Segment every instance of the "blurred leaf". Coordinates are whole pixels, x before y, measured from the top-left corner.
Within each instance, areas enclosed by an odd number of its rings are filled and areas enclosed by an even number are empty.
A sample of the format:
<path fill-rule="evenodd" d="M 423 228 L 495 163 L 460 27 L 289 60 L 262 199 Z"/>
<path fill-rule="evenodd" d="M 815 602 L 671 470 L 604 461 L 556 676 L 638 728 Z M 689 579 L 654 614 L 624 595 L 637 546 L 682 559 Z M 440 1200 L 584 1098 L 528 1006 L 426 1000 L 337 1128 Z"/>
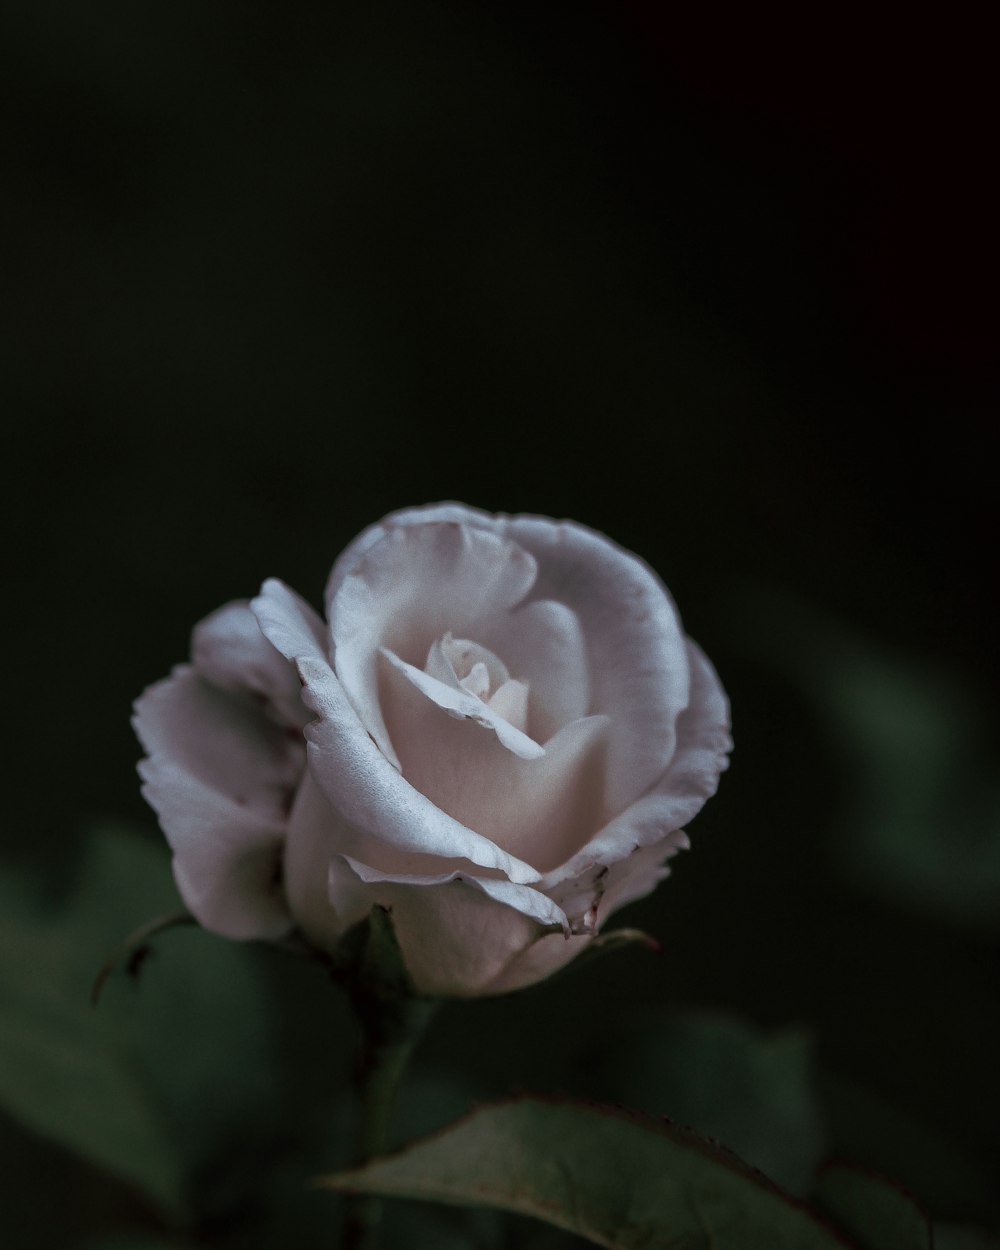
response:
<path fill-rule="evenodd" d="M 1000 914 L 1000 792 L 989 747 L 989 722 L 984 704 L 952 675 L 894 655 L 843 624 L 787 594 L 747 588 L 741 617 L 757 623 L 745 636 L 763 659 L 790 674 L 817 706 L 839 739 L 854 789 L 837 838 L 838 851 L 856 882 L 957 923 L 996 926 Z"/>
<path fill-rule="evenodd" d="M 162 1207 L 177 1213 L 182 1207 L 182 1166 L 171 1144 L 169 1130 L 135 1059 L 128 1055 L 111 1014 L 95 1012 L 89 1003 L 90 986 L 104 956 L 143 912 L 161 912 L 176 901 L 163 855 L 135 840 L 113 831 L 94 841 L 80 877 L 79 894 L 63 908 L 46 910 L 30 883 L 19 876 L 0 879 L 0 1096 L 9 1110 L 37 1133 L 54 1138 L 105 1168 L 136 1183 Z"/>
<path fill-rule="evenodd" d="M 807 1193 L 826 1146 L 823 1114 L 814 1086 L 812 1041 L 799 1031 L 766 1032 L 737 1017 L 720 1013 L 678 1012 L 643 1015 L 632 1028 L 618 1028 L 606 1061 L 612 1099 L 662 1115 L 718 1140 L 783 1187 L 797 1194 Z"/>
<path fill-rule="evenodd" d="M 824 1168 L 816 1192 L 816 1203 L 855 1239 L 861 1250 L 932 1250 L 932 1236 L 929 1221 L 917 1204 L 905 1191 L 877 1175 L 846 1165 L 835 1164 Z"/>
<path fill-rule="evenodd" d="M 717 1250 L 832 1250 L 845 1244 L 831 1230 L 729 1154 L 667 1124 L 582 1104 L 524 1099 L 483 1108 L 438 1135 L 416 1143 L 399 1154 L 323 1180 L 324 1185 L 343 1192 L 365 1192 L 463 1205 L 484 1205 L 530 1215 L 615 1250 L 672 1244 L 711 1245 Z"/>
<path fill-rule="evenodd" d="M 0 880 L 0 1097 L 26 1125 L 140 1187 L 173 1219 L 222 1214 L 258 1196 L 275 1161 L 303 1146 L 344 1081 L 354 1039 L 338 995 L 316 966 L 192 929 L 161 934 L 141 967 L 141 983 L 121 969 L 109 978 L 96 1009 L 88 1001 L 95 973 L 135 925 L 178 906 L 165 847 L 118 829 L 105 829 L 93 836 L 73 895 L 54 907 L 22 877 Z"/>

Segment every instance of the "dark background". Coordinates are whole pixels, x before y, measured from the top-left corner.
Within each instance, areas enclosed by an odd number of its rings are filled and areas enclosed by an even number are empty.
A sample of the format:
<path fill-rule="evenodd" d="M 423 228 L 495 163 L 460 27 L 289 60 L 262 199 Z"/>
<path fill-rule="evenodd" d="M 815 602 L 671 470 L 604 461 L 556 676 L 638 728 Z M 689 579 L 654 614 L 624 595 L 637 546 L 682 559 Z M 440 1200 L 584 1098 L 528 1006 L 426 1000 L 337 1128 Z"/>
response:
<path fill-rule="evenodd" d="M 664 940 L 667 955 L 523 999 L 465 1008 L 427 1043 L 442 1062 L 462 1063 L 463 1036 L 496 1037 L 546 1011 L 612 1014 L 634 1002 L 725 1006 L 764 1026 L 802 1024 L 818 1038 L 834 1120 L 853 1081 L 982 1173 L 996 1139 L 1000 1029 L 995 1011 L 999 890 L 992 708 L 997 675 L 991 535 L 995 269 L 986 39 L 964 23 L 900 29 L 842 15 L 836 29 L 670 15 L 654 4 L 156 3 L 7 4 L 0 19 L 0 217 L 5 255 L 0 295 L 6 531 L 14 568 L 5 614 L 8 759 L 4 844 L 11 861 L 72 866 L 88 820 L 111 815 L 153 827 L 136 789 L 130 700 L 185 655 L 192 622 L 276 574 L 316 602 L 333 556 L 363 527 L 395 507 L 452 498 L 489 509 L 574 517 L 638 552 L 662 575 L 732 694 L 736 747 L 731 774 L 693 829 L 694 848 L 665 887 L 629 915 Z M 933 1165 L 898 1159 L 875 1127 L 840 1144 L 906 1176 L 939 1215 L 986 1218 L 985 1183 L 935 1187 Z M 499 1041 L 476 1079 L 486 1088 L 529 1079 Z"/>

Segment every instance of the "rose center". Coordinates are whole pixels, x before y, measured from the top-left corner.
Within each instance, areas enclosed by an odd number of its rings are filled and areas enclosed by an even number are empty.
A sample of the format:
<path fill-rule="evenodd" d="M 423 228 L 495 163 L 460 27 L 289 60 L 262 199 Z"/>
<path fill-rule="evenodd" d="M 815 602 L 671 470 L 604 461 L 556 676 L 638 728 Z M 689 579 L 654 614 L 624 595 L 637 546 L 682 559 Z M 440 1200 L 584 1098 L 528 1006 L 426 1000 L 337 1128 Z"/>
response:
<path fill-rule="evenodd" d="M 472 640 L 455 638 L 448 632 L 430 646 L 424 672 L 451 686 L 457 686 L 479 699 L 496 714 L 521 731 L 525 731 L 528 717 L 528 683 L 511 677 L 506 665 L 494 652 Z"/>

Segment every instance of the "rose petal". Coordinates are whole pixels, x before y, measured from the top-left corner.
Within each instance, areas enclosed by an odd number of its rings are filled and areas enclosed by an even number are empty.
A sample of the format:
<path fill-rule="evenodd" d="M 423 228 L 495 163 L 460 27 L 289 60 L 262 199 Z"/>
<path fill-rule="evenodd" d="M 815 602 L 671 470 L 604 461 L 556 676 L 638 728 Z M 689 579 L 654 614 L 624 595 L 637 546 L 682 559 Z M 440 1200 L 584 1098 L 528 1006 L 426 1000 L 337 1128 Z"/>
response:
<path fill-rule="evenodd" d="M 396 771 L 365 730 L 325 656 L 312 624 L 314 615 L 302 600 L 276 579 L 270 579 L 251 606 L 266 637 L 296 666 L 304 686 L 304 701 L 320 718 L 306 727 L 309 766 L 320 788 L 348 823 L 399 850 L 456 859 L 467 858 L 481 867 L 497 869 L 517 883 L 537 881 L 539 872 L 443 812 Z"/>
<path fill-rule="evenodd" d="M 536 891 L 503 881 L 453 874 L 442 877 L 396 879 L 374 872 L 362 865 L 344 860 L 343 866 L 367 886 L 371 902 L 390 907 L 404 960 L 417 989 L 424 993 L 471 997 L 483 992 L 519 954 L 539 939 L 548 925 L 565 921 L 561 911 Z M 547 919 L 536 919 L 525 912 L 524 907 Z M 566 945 L 568 940 L 559 935 L 558 940 Z"/>
<path fill-rule="evenodd" d="M 510 678 L 502 684 L 489 699 L 488 705 L 492 712 L 514 727 L 519 729 L 526 725 L 528 713 L 529 687 L 526 683 Z"/>
<path fill-rule="evenodd" d="M 529 886 L 516 884 L 506 879 L 490 877 L 464 871 L 452 871 L 441 874 L 420 875 L 385 872 L 344 855 L 344 858 L 358 878 L 366 884 L 389 883 L 411 886 L 429 887 L 445 885 L 454 881 L 463 881 L 481 891 L 491 898 L 511 908 L 544 926 L 557 926 L 568 931 L 568 921 L 561 907 L 546 895 Z"/>
<path fill-rule="evenodd" d="M 696 644 L 687 641 L 692 684 L 690 706 L 678 720 L 678 745 L 673 761 L 651 791 L 603 828 L 582 850 L 544 878 L 542 888 L 549 889 L 562 881 L 578 875 L 593 865 L 609 865 L 625 857 L 633 847 L 650 845 L 689 822 L 717 789 L 719 778 L 728 765 L 728 753 L 731 749 L 728 701 L 712 666 Z"/>
<path fill-rule="evenodd" d="M 488 704 L 459 686 L 451 686 L 420 669 L 403 661 L 388 648 L 382 647 L 380 651 L 384 658 L 399 672 L 427 699 L 441 709 L 493 731 L 502 746 L 521 759 L 537 759 L 545 755 L 545 749 L 505 719 Z"/>
<path fill-rule="evenodd" d="M 670 875 L 671 870 L 666 861 L 673 858 L 680 850 L 689 849 L 690 844 L 684 830 L 675 830 L 659 841 L 648 846 L 637 848 L 631 855 L 611 866 L 603 883 L 603 888 L 596 910 L 597 928 L 602 927 L 612 914 L 629 904 L 649 895 L 661 881 Z"/>
<path fill-rule="evenodd" d="M 350 542 L 336 559 L 325 588 L 324 603 L 328 617 L 333 600 L 344 578 L 351 573 L 367 552 L 392 529 L 416 523 L 425 524 L 443 523 L 472 524 L 483 529 L 489 529 L 494 518 L 490 513 L 458 503 L 445 503 L 437 505 L 428 505 L 400 510 L 369 526 Z"/>
<path fill-rule="evenodd" d="M 630 854 L 610 865 L 594 864 L 576 877 L 562 880 L 554 884 L 545 883 L 546 891 L 566 912 L 573 933 L 596 932 L 612 913 L 627 904 L 648 894 L 669 872 L 664 862 L 690 845 L 685 831 L 676 830 L 645 847 L 636 846 Z"/>
<path fill-rule="evenodd" d="M 542 758 L 528 759 L 514 755 L 492 734 L 467 720 L 457 719 L 425 695 L 405 671 L 385 657 L 380 689 L 383 711 L 402 766 L 403 777 L 438 808 L 543 872 L 554 868 L 570 857 L 607 818 L 603 803 L 603 761 L 609 724 L 607 717 L 589 717 L 566 726 L 549 741 Z"/>
<path fill-rule="evenodd" d="M 561 934 L 544 934 L 529 946 L 517 953 L 499 975 L 481 989 L 479 993 L 492 995 L 510 992 L 533 984 L 553 974 L 577 956 L 590 943 L 592 935 L 574 935 L 567 938 Z"/>
<path fill-rule="evenodd" d="M 532 738 L 544 744 L 560 727 L 589 714 L 591 699 L 591 689 L 585 640 L 576 614 L 564 604 L 546 600 L 525 604 L 477 623 L 474 627 L 478 638 L 501 657 L 513 677 L 526 681 L 529 687 L 528 730 Z"/>
<path fill-rule="evenodd" d="M 302 932 L 319 947 L 331 950 L 345 930 L 364 917 L 372 904 L 365 891 L 360 889 L 353 874 L 338 872 L 334 889 L 331 880 L 331 867 L 345 846 L 354 847 L 357 837 L 319 788 L 311 773 L 306 771 L 289 818 L 284 861 L 284 883 L 289 905 Z"/>
<path fill-rule="evenodd" d="M 192 636 L 192 663 L 197 672 L 213 685 L 223 690 L 252 692 L 264 700 L 266 709 L 273 718 L 286 726 L 300 729 L 312 717 L 301 701 L 299 683 L 293 668 L 262 634 L 247 601 L 234 601 L 215 611 L 195 626 Z"/>
<path fill-rule="evenodd" d="M 281 727 L 270 721 L 251 696 L 220 691 L 207 683 L 190 666 L 179 666 L 170 678 L 151 687 L 136 701 L 134 727 L 149 758 L 139 764 L 144 796 L 157 813 L 174 855 L 174 874 L 185 904 L 205 927 L 233 938 L 276 937 L 288 931 L 291 922 L 280 887 L 280 856 L 291 793 L 303 769 L 303 751 Z"/>
<path fill-rule="evenodd" d="M 591 684 L 590 711 L 611 716 L 614 726 L 609 749 L 606 799 L 611 810 L 620 810 L 644 792 L 662 773 L 674 755 L 677 719 L 689 701 L 689 676 L 685 642 L 674 605 L 661 581 L 643 562 L 598 533 L 569 522 L 558 523 L 531 517 L 513 517 L 500 530 L 535 556 L 540 567 L 532 597 L 557 600 L 568 605 L 577 614 L 587 646 Z"/>
<path fill-rule="evenodd" d="M 388 759 L 396 763 L 377 697 L 377 661 L 380 645 L 389 648 L 407 662 L 422 667 L 431 644 L 447 632 L 472 639 L 467 626 L 483 617 L 504 611 L 524 598 L 536 578 L 535 560 L 515 544 L 494 534 L 450 522 L 388 531 L 368 547 L 341 580 L 330 606 L 330 628 L 336 673 L 361 720 Z"/>

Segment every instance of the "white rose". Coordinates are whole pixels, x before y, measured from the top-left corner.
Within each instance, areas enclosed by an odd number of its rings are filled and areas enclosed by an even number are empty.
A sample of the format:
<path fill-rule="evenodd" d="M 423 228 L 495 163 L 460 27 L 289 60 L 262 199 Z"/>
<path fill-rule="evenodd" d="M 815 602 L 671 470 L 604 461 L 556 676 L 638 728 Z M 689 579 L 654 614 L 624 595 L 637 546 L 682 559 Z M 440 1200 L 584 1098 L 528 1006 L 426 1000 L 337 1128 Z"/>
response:
<path fill-rule="evenodd" d="M 727 699 L 707 658 L 685 637 L 665 587 L 644 563 L 603 536 L 576 524 L 526 516 L 505 517 L 451 504 L 396 513 L 361 534 L 336 561 L 326 592 L 328 623 L 281 582 L 269 579 L 253 602 L 228 604 L 194 628 L 191 665 L 182 665 L 138 699 L 134 726 L 148 756 L 140 765 L 144 795 L 157 812 L 173 852 L 176 881 L 187 907 L 206 928 L 236 939 L 276 939 L 294 928 L 327 950 L 376 903 L 391 907 L 400 946 L 416 987 L 431 994 L 476 995 L 505 991 L 544 978 L 579 952 L 613 911 L 651 891 L 686 838 L 682 828 L 714 792 L 730 748 Z"/>

